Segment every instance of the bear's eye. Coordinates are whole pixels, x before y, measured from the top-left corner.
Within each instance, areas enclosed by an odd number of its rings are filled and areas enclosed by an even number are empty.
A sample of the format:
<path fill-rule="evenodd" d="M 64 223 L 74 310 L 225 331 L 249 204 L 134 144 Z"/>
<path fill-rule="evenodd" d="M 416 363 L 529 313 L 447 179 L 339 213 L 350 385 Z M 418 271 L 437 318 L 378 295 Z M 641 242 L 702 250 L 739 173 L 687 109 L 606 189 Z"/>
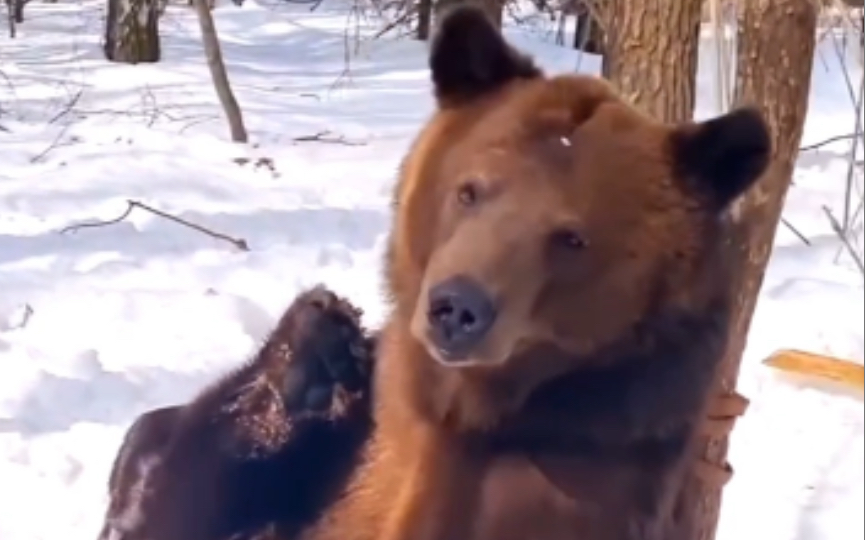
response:
<path fill-rule="evenodd" d="M 553 245 L 562 248 L 575 251 L 585 248 L 588 244 L 585 238 L 578 232 L 572 229 L 561 229 L 552 233 L 551 240 Z"/>
<path fill-rule="evenodd" d="M 479 194 L 479 188 L 474 182 L 466 182 L 458 187 L 456 195 L 459 202 L 462 206 L 469 207 L 473 206 L 478 202 Z"/>

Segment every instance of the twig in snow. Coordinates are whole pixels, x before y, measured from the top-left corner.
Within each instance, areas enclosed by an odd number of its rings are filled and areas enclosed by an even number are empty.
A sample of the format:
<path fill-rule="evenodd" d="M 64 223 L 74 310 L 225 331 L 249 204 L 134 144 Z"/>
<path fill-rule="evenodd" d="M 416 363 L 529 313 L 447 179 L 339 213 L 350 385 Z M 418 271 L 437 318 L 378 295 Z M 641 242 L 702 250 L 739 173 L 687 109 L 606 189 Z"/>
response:
<path fill-rule="evenodd" d="M 227 242 L 233 245 L 238 249 L 242 251 L 249 251 L 249 246 L 245 239 L 239 238 L 234 238 L 227 235 L 216 232 L 204 227 L 157 209 L 135 200 L 127 200 L 127 207 L 123 213 L 119 216 L 110 220 L 85 223 L 69 226 L 61 230 L 59 234 L 64 234 L 72 232 L 76 232 L 81 229 L 100 227 L 116 224 L 121 222 L 127 218 L 135 208 L 138 208 L 183 226 L 190 228 L 213 238 Z"/>
<path fill-rule="evenodd" d="M 29 304 L 25 304 L 24 311 L 20 322 L 18 328 L 25 328 L 29 323 L 32 317 L 35 312 L 33 308 Z"/>
<path fill-rule="evenodd" d="M 315 142 L 335 144 L 339 144 L 349 146 L 362 146 L 366 144 L 364 141 L 352 141 L 348 140 L 342 135 L 336 135 L 329 131 L 325 130 L 312 135 L 300 136 L 292 139 L 293 142 Z"/>
<path fill-rule="evenodd" d="M 195 120 L 190 121 L 179 130 L 179 133 L 185 133 L 185 131 L 197 125 L 203 124 L 203 123 L 211 121 L 219 118 L 215 116 L 205 116 L 207 117 L 202 117 Z"/>
<path fill-rule="evenodd" d="M 48 121 L 48 124 L 53 124 L 55 123 L 68 114 L 73 111 L 76 105 L 80 99 L 83 93 L 83 90 L 79 90 L 66 105 L 63 109 Z"/>
<path fill-rule="evenodd" d="M 23 309 L 20 313 L 20 317 L 14 317 L 19 319 L 13 323 L 11 315 L 7 322 L 9 324 L 4 324 L 0 325 L 0 330 L 6 330 L 11 331 L 24 329 L 29 323 L 34 313 L 34 309 L 30 305 L 25 303 Z"/>
<path fill-rule="evenodd" d="M 61 141 L 66 134 L 70 126 L 69 124 L 65 125 L 46 148 L 38 154 L 30 159 L 30 163 L 36 163 L 41 161 L 52 151 L 57 148 L 78 142 L 78 139 L 74 137 L 65 142 Z"/>
<path fill-rule="evenodd" d="M 828 219 L 833 230 L 842 242 L 845 248 L 851 256 L 862 274 L 865 276 L 865 262 L 852 244 L 846 234 L 842 225 L 832 213 L 830 208 L 824 204 L 822 208 Z"/>

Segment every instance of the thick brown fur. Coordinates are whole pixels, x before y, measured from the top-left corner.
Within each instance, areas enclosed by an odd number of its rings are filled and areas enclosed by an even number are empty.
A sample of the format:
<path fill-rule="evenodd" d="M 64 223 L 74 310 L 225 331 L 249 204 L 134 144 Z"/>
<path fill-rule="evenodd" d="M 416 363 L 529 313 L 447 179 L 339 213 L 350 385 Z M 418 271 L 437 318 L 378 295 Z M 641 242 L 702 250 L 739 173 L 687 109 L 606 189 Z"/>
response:
<path fill-rule="evenodd" d="M 321 285 L 301 293 L 283 315 L 269 337 L 253 358 L 203 391 L 188 404 L 157 409 L 141 415 L 129 429 L 114 462 L 109 482 L 110 500 L 100 540 L 242 540 L 290 537 L 314 519 L 340 492 L 371 429 L 370 394 L 374 342 L 361 325 L 359 310 Z"/>
<path fill-rule="evenodd" d="M 477 9 L 463 6 L 445 16 L 431 54 L 432 79 L 439 107 L 406 156 L 395 193 L 395 215 L 385 269 L 393 309 L 381 338 L 375 378 L 375 430 L 361 466 L 343 498 L 300 538 L 304 540 L 684 540 L 672 510 L 685 471 L 694 464 L 693 444 L 710 401 L 730 317 L 730 294 L 724 235 L 728 207 L 756 181 L 768 163 L 771 149 L 764 120 L 748 108 L 702 123 L 669 126 L 640 114 L 599 78 L 573 75 L 548 77 L 511 49 Z M 498 315 L 483 340 L 455 362 L 433 338 L 430 295 L 435 286 L 457 277 L 469 279 L 494 300 Z"/>

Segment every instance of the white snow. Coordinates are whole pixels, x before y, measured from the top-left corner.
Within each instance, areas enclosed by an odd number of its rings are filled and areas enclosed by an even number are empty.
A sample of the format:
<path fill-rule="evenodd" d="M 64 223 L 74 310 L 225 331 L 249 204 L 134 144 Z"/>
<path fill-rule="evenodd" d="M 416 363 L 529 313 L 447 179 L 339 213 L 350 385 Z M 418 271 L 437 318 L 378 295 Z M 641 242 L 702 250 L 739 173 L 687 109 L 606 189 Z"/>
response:
<path fill-rule="evenodd" d="M 389 195 L 400 156 L 431 108 L 423 43 L 390 39 L 363 43 L 343 77 L 346 11 L 333 0 L 317 8 L 248 2 L 243 8 L 223 4 L 214 12 L 232 82 L 254 139 L 249 146 L 231 144 L 205 64 L 193 10 L 172 5 L 162 21 L 164 62 L 153 65 L 123 66 L 104 63 L 99 46 L 103 2 L 30 3 L 17 39 L 0 36 L 0 345 L 0 540 L 95 539 L 105 509 L 107 472 L 123 433 L 135 416 L 146 409 L 186 399 L 217 374 L 242 360 L 258 343 L 281 310 L 301 288 L 321 280 L 365 307 L 372 325 L 382 318 L 379 267 L 389 215 Z M 862 277 L 840 247 L 820 207 L 824 203 L 841 213 L 847 142 L 803 154 L 784 216 L 813 241 L 810 248 L 781 228 L 753 327 L 740 385 L 753 404 L 735 432 L 731 458 L 737 474 L 726 491 L 719 540 L 861 540 L 863 536 L 863 408 L 861 400 L 779 383 L 759 361 L 776 348 L 797 347 L 862 361 L 865 308 Z M 833 45 L 824 39 L 816 66 L 804 144 L 852 132 L 853 110 Z M 249 253 L 136 208 L 122 223 L 61 234 L 63 227 L 121 216 L 131 198 L 249 243 Z M 554 71 L 574 70 L 578 58 L 540 31 L 511 29 L 508 36 Z M 709 65 L 700 76 L 700 115 L 714 113 Z M 344 143 L 293 141 L 326 131 Z M 580 69 L 598 69 L 597 59 L 583 57 Z"/>

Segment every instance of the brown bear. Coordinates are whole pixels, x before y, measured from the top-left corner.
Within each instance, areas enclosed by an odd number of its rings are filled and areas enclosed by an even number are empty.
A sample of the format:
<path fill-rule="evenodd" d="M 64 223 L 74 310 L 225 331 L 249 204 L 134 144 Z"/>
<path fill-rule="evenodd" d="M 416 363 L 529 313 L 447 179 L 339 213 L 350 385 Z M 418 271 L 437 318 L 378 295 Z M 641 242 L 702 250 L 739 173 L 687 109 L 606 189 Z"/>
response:
<path fill-rule="evenodd" d="M 431 48 L 431 72 L 438 108 L 405 157 L 395 194 L 393 223 L 385 271 L 393 309 L 380 338 L 375 376 L 374 431 L 344 496 L 299 537 L 303 540 L 689 540 L 678 526 L 674 509 L 685 474 L 696 464 L 695 443 L 708 410 L 730 320 L 732 294 L 725 231 L 729 207 L 760 177 L 770 160 L 771 146 L 765 121 L 755 109 L 743 108 L 706 121 L 673 125 L 658 122 L 638 112 L 599 78 L 577 75 L 546 76 L 530 59 L 514 51 L 476 7 L 458 7 L 443 17 Z"/>
<path fill-rule="evenodd" d="M 190 404 L 160 408 L 143 414 L 130 426 L 113 464 L 109 480 L 110 501 L 99 540 L 263 540 L 276 532 L 289 538 L 311 522 L 342 489 L 371 430 L 370 393 L 374 338 L 361 326 L 361 311 L 323 286 L 316 286 L 300 294 L 283 315 L 272 332 L 253 358 L 200 393 Z"/>

